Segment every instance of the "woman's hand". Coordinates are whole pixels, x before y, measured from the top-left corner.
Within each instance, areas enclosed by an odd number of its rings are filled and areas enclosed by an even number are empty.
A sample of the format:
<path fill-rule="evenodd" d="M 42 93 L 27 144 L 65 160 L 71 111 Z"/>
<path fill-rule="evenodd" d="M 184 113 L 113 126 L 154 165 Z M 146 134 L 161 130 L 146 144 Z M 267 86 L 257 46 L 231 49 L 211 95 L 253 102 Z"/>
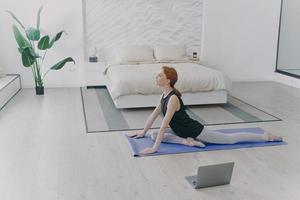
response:
<path fill-rule="evenodd" d="M 144 137 L 144 135 L 143 131 L 137 131 L 129 133 L 126 135 L 129 137 L 140 138 Z"/>
<path fill-rule="evenodd" d="M 145 155 L 154 153 L 158 150 L 156 150 L 152 147 L 147 147 L 149 148 L 146 148 L 139 152 L 140 154 L 144 154 Z"/>

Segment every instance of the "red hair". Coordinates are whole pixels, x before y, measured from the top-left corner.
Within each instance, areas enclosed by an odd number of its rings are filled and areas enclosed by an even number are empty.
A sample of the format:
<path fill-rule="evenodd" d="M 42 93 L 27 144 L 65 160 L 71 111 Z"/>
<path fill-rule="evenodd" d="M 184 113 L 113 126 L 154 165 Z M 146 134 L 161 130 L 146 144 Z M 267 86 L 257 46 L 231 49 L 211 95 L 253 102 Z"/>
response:
<path fill-rule="evenodd" d="M 173 89 L 176 94 L 177 95 L 181 97 L 182 96 L 181 94 L 174 86 L 178 79 L 177 71 L 172 67 L 167 66 L 163 66 L 162 68 L 164 73 L 166 76 L 166 78 L 170 80 L 170 85 Z"/>

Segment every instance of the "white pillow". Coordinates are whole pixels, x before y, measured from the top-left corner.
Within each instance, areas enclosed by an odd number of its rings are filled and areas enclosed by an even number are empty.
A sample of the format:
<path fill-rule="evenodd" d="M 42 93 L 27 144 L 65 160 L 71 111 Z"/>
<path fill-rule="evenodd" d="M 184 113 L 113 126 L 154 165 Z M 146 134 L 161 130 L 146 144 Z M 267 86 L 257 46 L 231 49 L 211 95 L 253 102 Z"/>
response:
<path fill-rule="evenodd" d="M 161 62 L 168 61 L 185 60 L 186 58 L 186 50 L 185 45 L 155 45 L 154 48 L 154 54 L 157 61 Z"/>
<path fill-rule="evenodd" d="M 184 63 L 191 62 L 191 58 L 190 60 L 187 56 L 186 58 L 175 60 L 163 60 L 155 62 L 157 63 L 172 63 L 170 64 L 175 63 L 173 64 L 178 63 Z"/>
<path fill-rule="evenodd" d="M 153 55 L 153 48 L 147 45 L 128 45 L 130 46 L 125 46 L 118 49 L 116 53 L 117 61 L 121 63 L 131 63 L 131 64 L 135 62 L 153 62 L 155 61 Z"/>
<path fill-rule="evenodd" d="M 130 61 L 124 62 L 118 62 L 118 64 L 125 65 L 132 65 L 147 64 L 154 64 L 158 63 L 154 60 L 150 61 L 132 61 L 128 62 Z"/>
<path fill-rule="evenodd" d="M 0 77 L 4 77 L 5 75 L 5 74 L 2 67 L 0 65 Z"/>

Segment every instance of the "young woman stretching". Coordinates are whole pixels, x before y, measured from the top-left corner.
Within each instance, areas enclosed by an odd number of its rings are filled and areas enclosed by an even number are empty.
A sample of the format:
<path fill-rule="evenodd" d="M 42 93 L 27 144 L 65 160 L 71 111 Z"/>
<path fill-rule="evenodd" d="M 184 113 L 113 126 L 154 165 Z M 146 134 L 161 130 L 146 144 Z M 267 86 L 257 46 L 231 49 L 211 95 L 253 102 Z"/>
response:
<path fill-rule="evenodd" d="M 204 143 L 227 144 L 234 144 L 240 142 L 255 142 L 278 141 L 282 141 L 281 137 L 273 135 L 269 133 L 258 134 L 249 132 L 243 132 L 232 134 L 226 134 L 221 132 L 210 130 L 205 127 L 199 122 L 190 118 L 186 112 L 185 107 L 181 98 L 181 94 L 174 86 L 177 81 L 177 73 L 175 69 L 171 67 L 163 66 L 156 78 L 156 84 L 162 89 L 163 93 L 156 107 L 147 120 L 143 131 L 129 133 L 128 136 L 138 138 L 144 137 L 147 132 L 161 111 L 164 116 L 161 127 L 158 132 L 150 134 L 152 138 L 155 142 L 153 147 L 146 148 L 139 153 L 144 154 L 148 154 L 155 153 L 158 149 L 161 142 L 165 142 L 182 144 L 192 146 L 205 147 Z"/>

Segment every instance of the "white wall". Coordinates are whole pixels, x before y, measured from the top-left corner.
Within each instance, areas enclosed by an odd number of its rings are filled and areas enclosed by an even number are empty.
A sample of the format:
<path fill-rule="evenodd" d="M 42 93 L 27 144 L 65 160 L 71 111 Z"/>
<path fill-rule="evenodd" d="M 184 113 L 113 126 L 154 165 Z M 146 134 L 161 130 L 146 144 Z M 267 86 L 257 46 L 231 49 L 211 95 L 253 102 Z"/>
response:
<path fill-rule="evenodd" d="M 271 80 L 275 78 L 274 73 L 276 61 L 277 41 L 280 12 L 280 0 L 229 0 L 225 1 L 219 0 L 206 0 L 204 4 L 204 21 L 203 50 L 202 58 L 203 62 L 209 65 L 215 65 L 233 80 Z"/>
<path fill-rule="evenodd" d="M 86 42 L 87 52 L 97 46 L 100 59 L 111 61 L 113 60 L 115 51 L 121 46 L 131 44 L 167 44 L 165 43 L 175 44 L 182 43 L 186 45 L 188 56 L 192 57 L 192 52 L 200 52 L 201 44 L 202 24 L 203 0 L 127 0 L 86 0 Z"/>
<path fill-rule="evenodd" d="M 6 73 L 17 73 L 21 74 L 23 87 L 34 87 L 33 77 L 30 69 L 23 67 L 20 55 L 17 49 L 17 45 L 14 38 L 12 30 L 12 24 L 16 22 L 3 10 L 9 10 L 14 12 L 18 18 L 22 21 L 25 26 L 36 26 L 36 14 L 40 5 L 44 5 L 41 17 L 41 28 L 53 37 L 58 31 L 65 30 L 69 35 L 63 35 L 61 38 L 48 52 L 45 59 L 45 67 L 48 68 L 62 59 L 69 56 L 73 57 L 76 62 L 76 66 L 70 63 L 66 64 L 62 70 L 49 72 L 45 78 L 44 82 L 46 87 L 75 87 L 83 85 L 84 72 L 83 49 L 82 7 L 82 3 L 81 0 L 66 0 L 62 1 L 56 0 L 30 0 L 30 2 L 22 2 L 18 0 L 2 0 L 0 3 L 0 22 L 1 26 L 0 37 L 0 42 L 1 46 L 0 51 L 0 65 L 4 67 Z"/>

